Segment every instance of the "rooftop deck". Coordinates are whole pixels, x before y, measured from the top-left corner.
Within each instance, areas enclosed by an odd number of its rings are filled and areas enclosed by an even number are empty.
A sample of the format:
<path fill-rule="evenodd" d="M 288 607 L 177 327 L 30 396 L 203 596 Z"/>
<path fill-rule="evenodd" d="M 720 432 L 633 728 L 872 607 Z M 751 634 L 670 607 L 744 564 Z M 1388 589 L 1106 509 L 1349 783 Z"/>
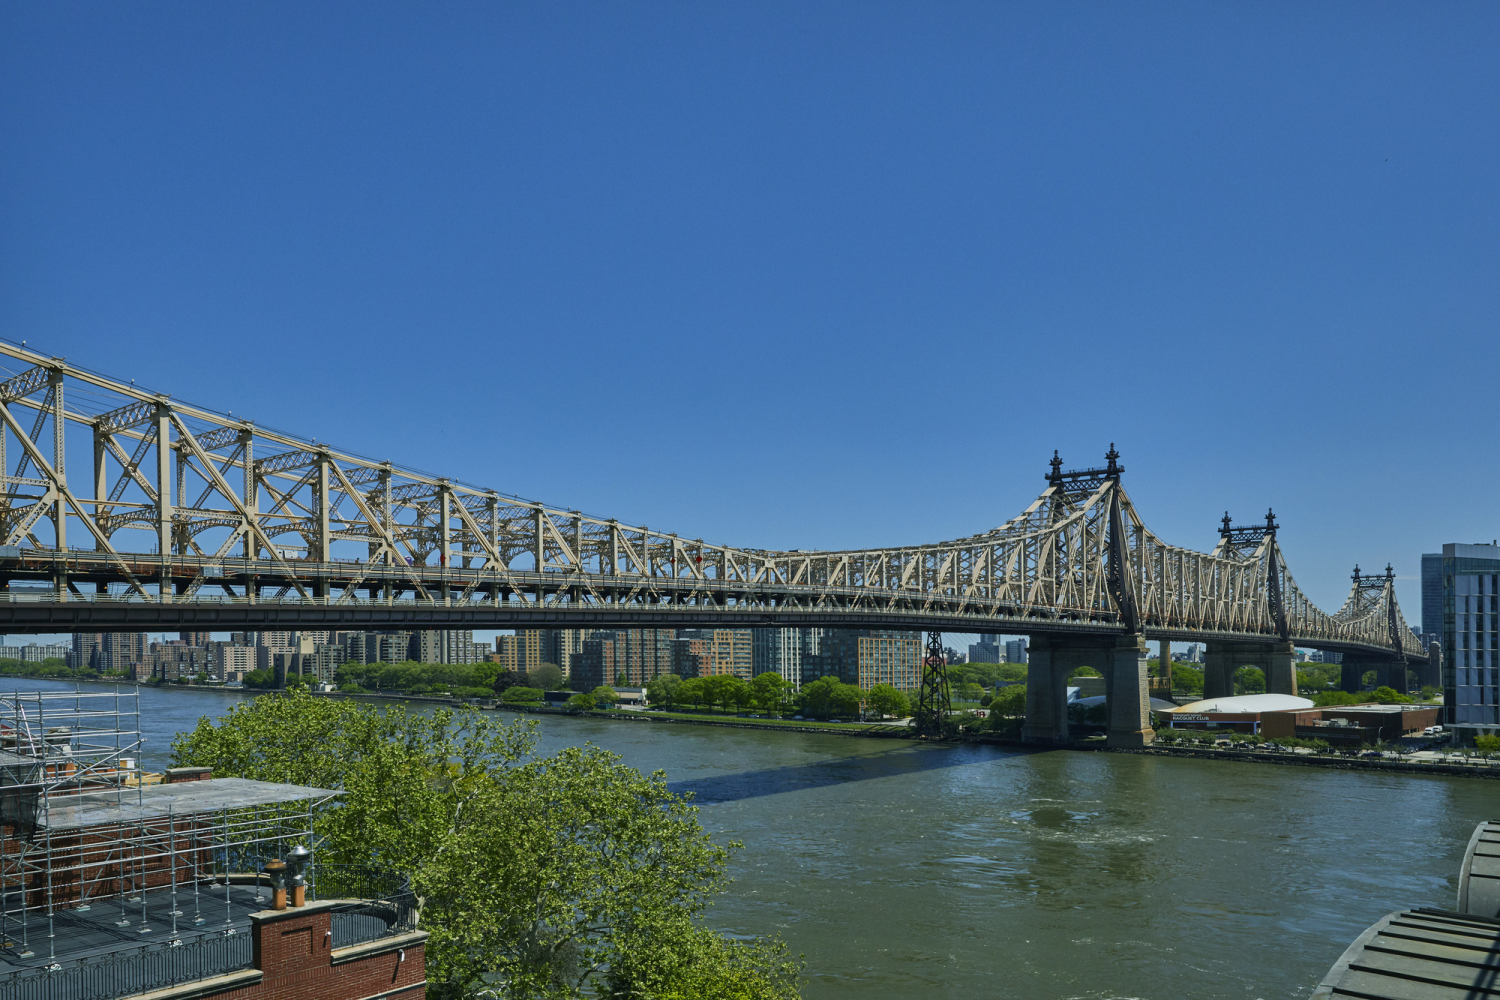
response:
<path fill-rule="evenodd" d="M 109 1000 L 254 967 L 254 916 L 271 908 L 271 890 L 264 885 L 237 884 L 249 876 L 237 876 L 230 886 L 208 882 L 178 885 L 175 897 L 169 888 L 155 889 L 134 898 L 113 898 L 82 909 L 57 910 L 49 921 L 46 911 L 30 910 L 24 922 L 15 913 L 6 919 L 0 951 L 0 1000 Z M 414 929 L 409 893 L 399 876 L 358 867 L 343 869 L 325 868 L 328 896 L 339 896 L 330 918 L 333 948 L 346 947 Z"/>

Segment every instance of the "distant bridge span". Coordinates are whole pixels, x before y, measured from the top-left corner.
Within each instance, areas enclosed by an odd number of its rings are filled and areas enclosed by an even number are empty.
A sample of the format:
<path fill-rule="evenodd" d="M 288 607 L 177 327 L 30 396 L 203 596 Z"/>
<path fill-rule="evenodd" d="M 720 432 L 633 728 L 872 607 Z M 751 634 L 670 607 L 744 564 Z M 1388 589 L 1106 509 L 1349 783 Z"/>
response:
<path fill-rule="evenodd" d="M 1150 639 L 1206 642 L 1212 655 L 1264 657 L 1272 691 L 1296 684 L 1284 654 L 1294 644 L 1341 652 L 1355 661 L 1385 667 L 1425 663 L 1429 654 L 1406 624 L 1393 591 L 1393 574 L 1357 576 L 1345 605 L 1332 614 L 1319 610 L 1296 586 L 1277 541 L 1275 520 L 1237 528 L 1226 518 L 1211 553 L 1169 545 L 1147 530 L 1121 482 L 1123 468 L 1112 445 L 1102 467 L 1066 472 L 1055 454 L 1042 493 L 1022 514 L 992 530 L 954 541 L 848 551 L 785 551 L 724 546 L 524 500 L 349 453 L 165 396 L 0 342 L 0 537 L 0 632 L 182 629 L 827 626 L 1028 634 L 1044 661 L 1051 650 L 1135 648 Z"/>

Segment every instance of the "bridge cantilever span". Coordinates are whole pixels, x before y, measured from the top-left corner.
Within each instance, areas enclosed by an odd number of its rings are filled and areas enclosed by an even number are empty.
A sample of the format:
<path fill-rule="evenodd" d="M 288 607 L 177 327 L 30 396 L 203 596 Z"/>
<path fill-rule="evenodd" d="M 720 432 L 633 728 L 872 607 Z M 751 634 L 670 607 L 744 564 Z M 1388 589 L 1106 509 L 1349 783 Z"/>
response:
<path fill-rule="evenodd" d="M 1120 481 L 1124 470 L 1112 445 L 1101 467 L 1065 472 L 1056 453 L 1039 497 L 1020 515 L 992 530 L 948 542 L 844 551 L 791 551 L 725 546 L 547 505 L 364 457 L 146 390 L 0 341 L 0 543 L 0 629 L 7 631 L 380 627 L 836 626 L 1020 633 L 1065 652 L 1072 641 L 1134 661 L 1146 639 L 1203 641 L 1232 651 L 1300 643 L 1386 664 L 1428 659 L 1396 603 L 1391 576 L 1358 578 L 1348 602 L 1334 615 L 1321 611 L 1296 587 L 1277 542 L 1274 517 L 1248 529 L 1225 523 L 1211 553 L 1169 545 L 1147 530 Z"/>

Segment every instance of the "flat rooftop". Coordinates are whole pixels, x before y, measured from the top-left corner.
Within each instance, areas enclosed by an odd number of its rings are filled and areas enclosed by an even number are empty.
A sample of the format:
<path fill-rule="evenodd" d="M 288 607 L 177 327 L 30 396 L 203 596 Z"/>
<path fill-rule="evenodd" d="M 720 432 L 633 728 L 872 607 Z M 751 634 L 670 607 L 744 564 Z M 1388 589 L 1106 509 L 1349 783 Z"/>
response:
<path fill-rule="evenodd" d="M 265 782 L 239 778 L 213 778 L 209 780 L 176 782 L 49 797 L 47 813 L 39 818 L 39 827 L 56 831 L 74 830 L 107 824 L 127 823 L 246 807 L 301 802 L 315 804 L 337 796 L 339 791 L 283 783 Z"/>
<path fill-rule="evenodd" d="M 223 937 L 229 928 L 249 940 L 250 914 L 270 907 L 270 889 L 235 885 L 229 887 L 227 904 L 225 886 L 199 882 L 196 894 L 192 884 L 179 884 L 176 896 L 176 934 L 173 930 L 173 896 L 168 888 L 151 890 L 132 900 L 120 896 L 93 902 L 88 909 L 68 908 L 56 910 L 50 926 L 55 934 L 49 950 L 49 922 L 45 909 L 28 909 L 24 922 L 17 911 L 4 916 L 0 948 L 0 990 L 11 977 L 24 978 L 28 970 L 44 970 L 50 963 L 90 960 L 177 940 L 187 943 L 208 936 Z"/>

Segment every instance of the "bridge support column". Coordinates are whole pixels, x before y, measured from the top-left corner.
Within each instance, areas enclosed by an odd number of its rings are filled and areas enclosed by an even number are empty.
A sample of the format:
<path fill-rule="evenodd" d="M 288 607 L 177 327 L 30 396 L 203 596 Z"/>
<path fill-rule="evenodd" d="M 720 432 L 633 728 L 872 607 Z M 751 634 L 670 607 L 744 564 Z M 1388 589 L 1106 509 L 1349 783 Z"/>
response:
<path fill-rule="evenodd" d="M 1374 686 L 1393 686 L 1399 692 L 1405 693 L 1405 664 L 1390 658 L 1350 653 L 1345 653 L 1341 662 L 1341 687 L 1344 691 L 1357 694 L 1361 691 L 1363 684 L 1363 676 L 1370 671 L 1375 671 Z M 1396 684 L 1391 683 L 1398 680 L 1393 674 L 1398 671 L 1401 676 Z"/>
<path fill-rule="evenodd" d="M 1136 633 L 1119 637 L 1110 651 L 1111 662 L 1105 675 L 1109 680 L 1107 744 L 1112 747 L 1141 747 L 1153 742 L 1155 734 L 1150 725 L 1149 710 L 1147 652 L 1144 634 Z"/>
<path fill-rule="evenodd" d="M 1205 644 L 1204 661 L 1204 699 L 1233 696 L 1233 679 L 1238 653 L 1234 645 L 1218 642 L 1209 642 Z"/>
<path fill-rule="evenodd" d="M 1234 693 L 1234 678 L 1237 671 L 1246 666 L 1260 669 L 1264 675 L 1267 693 L 1297 695 L 1295 646 L 1292 642 L 1242 643 L 1216 642 L 1206 644 L 1205 661 L 1205 698 L 1231 697 Z"/>
<path fill-rule="evenodd" d="M 1422 673 L 1422 683 L 1439 689 L 1443 689 L 1443 679 L 1442 662 L 1443 658 L 1442 647 L 1439 642 L 1433 641 L 1428 644 L 1428 663 L 1426 668 Z"/>
<path fill-rule="evenodd" d="M 1270 644 L 1264 653 L 1265 664 L 1262 668 L 1266 675 L 1266 693 L 1294 695 L 1298 694 L 1296 670 L 1296 652 L 1293 642 L 1278 642 Z"/>
<path fill-rule="evenodd" d="M 1066 744 L 1070 739 L 1067 705 L 1068 679 L 1072 671 L 1082 666 L 1093 667 L 1108 680 L 1111 676 L 1113 657 L 1113 639 L 1039 634 L 1029 638 L 1027 682 L 1026 718 L 1022 733 L 1023 742 Z"/>

